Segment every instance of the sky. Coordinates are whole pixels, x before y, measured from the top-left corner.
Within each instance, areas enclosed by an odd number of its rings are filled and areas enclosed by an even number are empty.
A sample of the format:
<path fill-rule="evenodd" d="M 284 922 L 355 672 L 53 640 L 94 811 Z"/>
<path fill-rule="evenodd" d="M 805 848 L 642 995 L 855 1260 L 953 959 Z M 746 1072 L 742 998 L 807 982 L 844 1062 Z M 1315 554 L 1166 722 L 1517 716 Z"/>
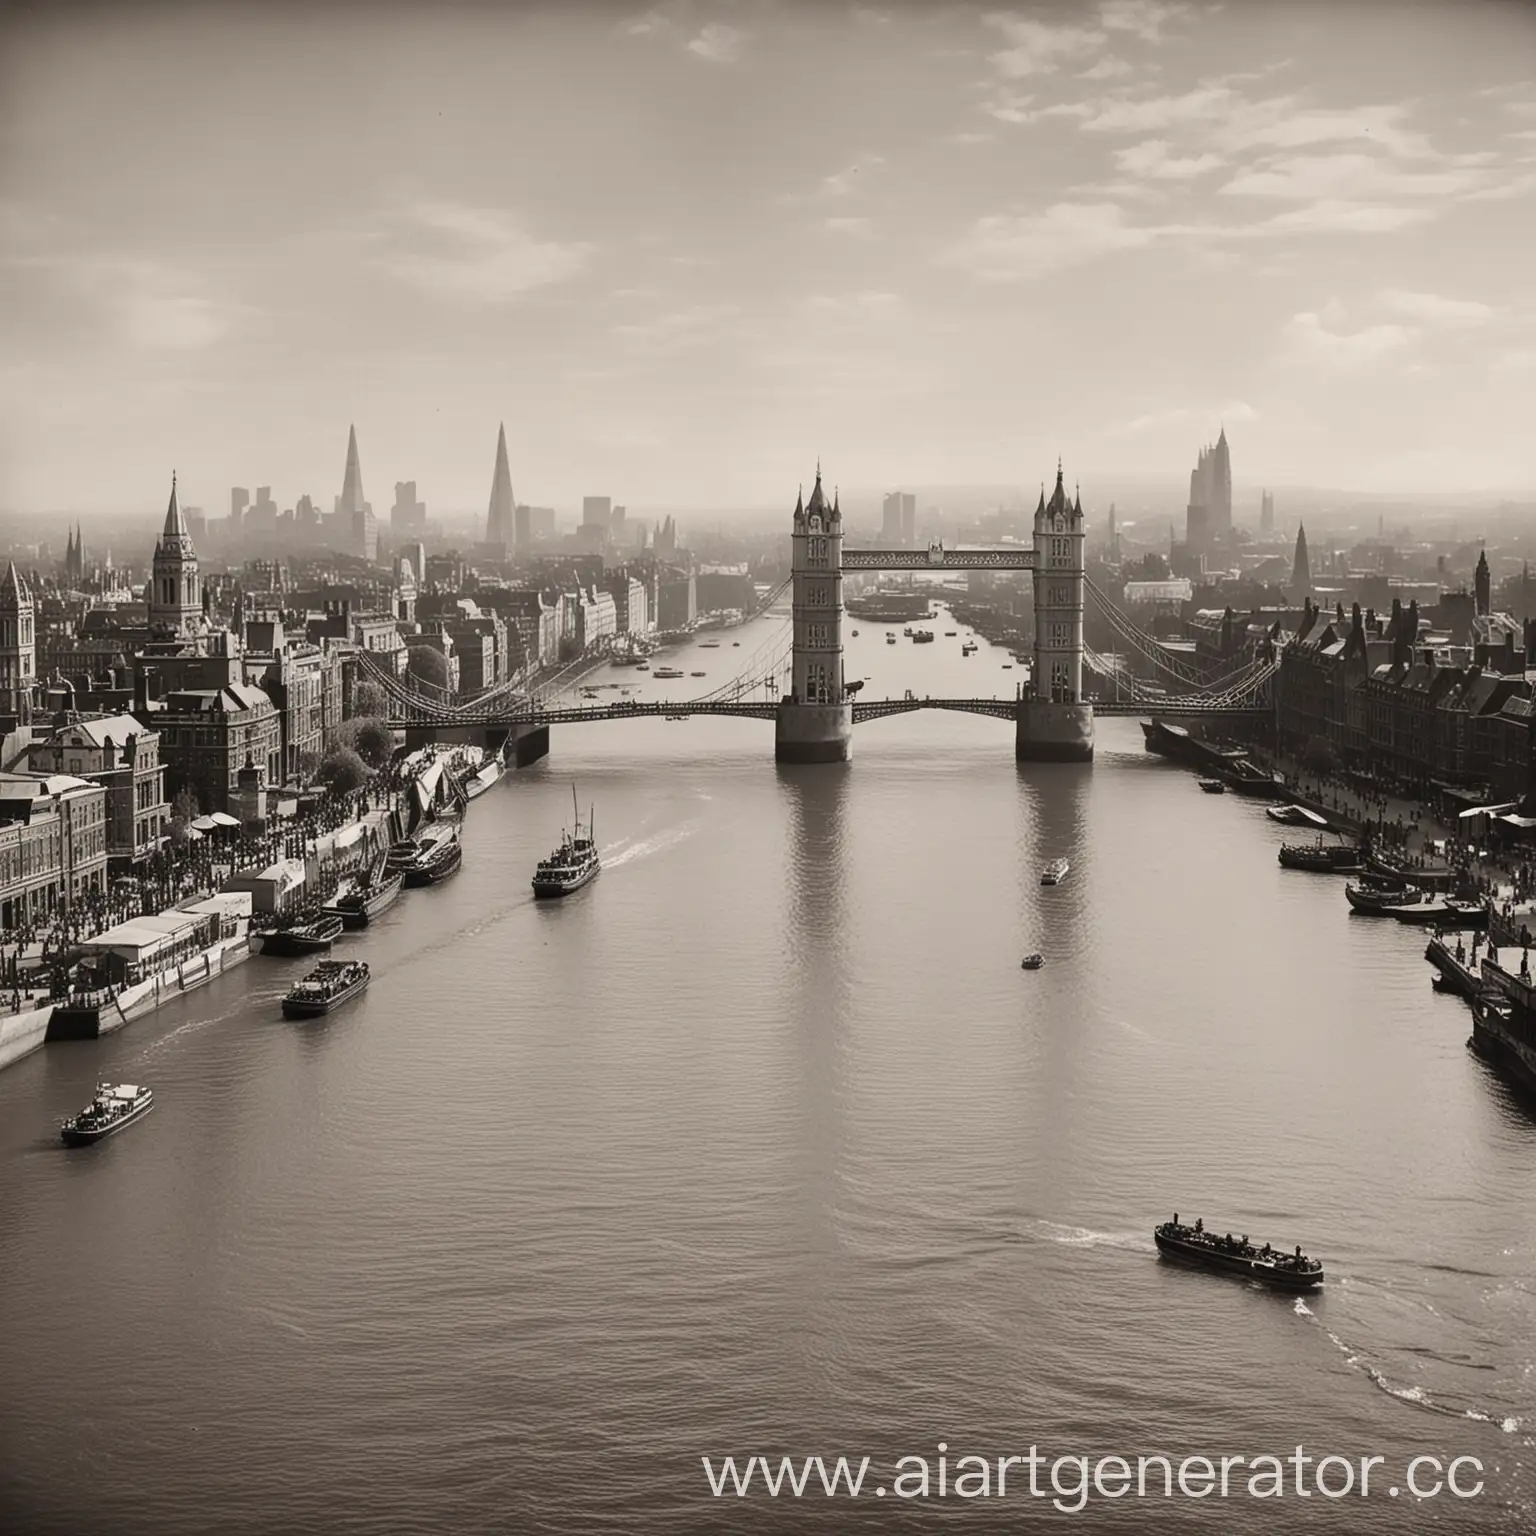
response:
<path fill-rule="evenodd" d="M 281 507 L 307 492 L 329 511 L 356 423 L 365 489 L 378 514 L 410 478 L 433 515 L 485 509 L 502 421 L 518 500 L 563 508 L 604 493 L 634 508 L 790 505 L 818 461 L 843 488 L 1039 483 L 1061 458 L 1089 504 L 1095 475 L 1157 474 L 1176 489 L 1224 424 L 1241 507 L 1267 482 L 1371 491 L 1529 491 L 1536 486 L 1536 6 L 1131 0 L 1030 6 L 697 0 L 645 5 L 83 4 L 54 0 L 0 20 L 0 508 L 145 514 L 163 507 L 173 467 L 185 500 L 222 514 L 230 486 L 270 484 Z"/>

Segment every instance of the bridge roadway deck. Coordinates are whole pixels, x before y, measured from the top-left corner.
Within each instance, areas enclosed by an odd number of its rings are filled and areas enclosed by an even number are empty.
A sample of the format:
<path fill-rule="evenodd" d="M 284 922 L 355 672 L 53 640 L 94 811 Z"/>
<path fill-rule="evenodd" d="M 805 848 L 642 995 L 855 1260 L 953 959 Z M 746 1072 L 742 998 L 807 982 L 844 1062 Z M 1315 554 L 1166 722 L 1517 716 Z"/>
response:
<path fill-rule="evenodd" d="M 848 571 L 911 569 L 958 570 L 985 569 L 1034 570 L 1035 554 L 1032 548 L 946 549 L 937 546 L 927 549 L 851 549 L 845 546 L 841 554 L 841 570 Z"/>
<path fill-rule="evenodd" d="M 482 714 L 450 713 L 390 718 L 393 729 L 438 725 L 446 727 L 482 727 L 542 726 L 640 718 L 715 716 L 775 719 L 778 701 L 709 701 L 628 702 L 594 706 L 530 707 Z M 1017 699 L 975 696 L 971 698 L 926 698 L 853 701 L 854 724 L 924 709 L 937 709 L 1014 720 L 1017 716 Z M 1220 705 L 1197 700 L 1160 699 L 1153 701 L 1092 701 L 1096 716 L 1264 718 L 1271 712 L 1268 707 Z"/>

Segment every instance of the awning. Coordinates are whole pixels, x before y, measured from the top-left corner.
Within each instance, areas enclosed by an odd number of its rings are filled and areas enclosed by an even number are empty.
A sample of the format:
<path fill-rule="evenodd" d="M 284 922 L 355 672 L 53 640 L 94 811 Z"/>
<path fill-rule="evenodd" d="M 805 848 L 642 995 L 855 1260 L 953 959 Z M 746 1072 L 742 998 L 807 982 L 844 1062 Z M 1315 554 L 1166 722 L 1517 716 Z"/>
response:
<path fill-rule="evenodd" d="M 1498 805 L 1476 807 L 1458 813 L 1458 819 L 1466 819 L 1486 816 L 1499 815 L 1517 810 L 1520 802 L 1516 801 Z"/>
<path fill-rule="evenodd" d="M 1536 827 L 1536 816 L 1504 815 L 1497 818 L 1502 822 L 1519 830 L 1529 830 Z"/>
<path fill-rule="evenodd" d="M 204 833 L 213 831 L 218 824 L 212 815 L 205 815 L 197 818 L 190 823 L 191 828 L 196 831 Z"/>
<path fill-rule="evenodd" d="M 1303 806 L 1294 806 L 1293 808 L 1312 823 L 1320 827 L 1328 827 L 1329 823 L 1326 817 Z"/>
<path fill-rule="evenodd" d="M 210 818 L 217 826 L 233 828 L 238 828 L 241 824 L 238 818 L 221 811 L 214 811 Z"/>

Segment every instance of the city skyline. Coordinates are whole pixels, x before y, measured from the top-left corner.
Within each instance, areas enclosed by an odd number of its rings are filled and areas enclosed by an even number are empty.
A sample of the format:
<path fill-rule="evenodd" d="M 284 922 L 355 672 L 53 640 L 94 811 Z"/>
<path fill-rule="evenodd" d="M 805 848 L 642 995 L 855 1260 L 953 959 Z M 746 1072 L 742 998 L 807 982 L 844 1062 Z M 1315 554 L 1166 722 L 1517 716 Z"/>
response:
<path fill-rule="evenodd" d="M 429 506 L 482 514 L 498 422 L 506 421 L 512 482 L 530 502 L 568 506 L 599 490 L 635 506 L 771 505 L 820 450 L 845 487 L 1011 484 L 1027 487 L 1064 451 L 1087 482 L 1147 474 L 1177 488 L 1200 444 L 1232 434 L 1240 521 L 1263 485 L 1321 484 L 1349 492 L 1527 492 L 1536 482 L 1536 454 L 1524 424 L 1536 371 L 1536 313 L 1520 282 L 1536 184 L 1536 21 L 1496 7 L 1234 8 L 1135 0 L 1051 7 L 820 7 L 718 3 L 373 13 L 363 7 L 303 22 L 230 6 L 213 15 L 144 6 L 123 17 L 64 6 L 7 25 L 1 115 L 11 152 L 0 173 L 9 362 L 0 366 L 0 507 L 147 515 L 174 468 L 212 516 L 232 484 L 270 483 L 331 506 L 347 424 L 356 422 L 369 483 L 417 482 Z"/>

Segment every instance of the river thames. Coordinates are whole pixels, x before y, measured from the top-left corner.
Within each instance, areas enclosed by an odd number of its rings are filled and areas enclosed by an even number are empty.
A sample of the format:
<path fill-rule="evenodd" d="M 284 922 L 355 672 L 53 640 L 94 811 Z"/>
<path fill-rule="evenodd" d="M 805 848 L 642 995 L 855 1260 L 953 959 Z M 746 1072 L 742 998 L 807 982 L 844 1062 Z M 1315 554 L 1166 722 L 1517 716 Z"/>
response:
<path fill-rule="evenodd" d="M 1100 721 L 1093 765 L 1015 765 L 1008 723 L 929 712 L 860 725 L 847 767 L 776 769 L 770 722 L 705 718 L 555 728 L 549 759 L 500 783 L 470 807 L 463 872 L 438 890 L 410 891 L 376 927 L 337 946 L 374 969 L 363 1000 L 316 1024 L 284 1023 L 277 1004 L 306 963 L 257 958 L 105 1041 L 51 1046 L 0 1075 L 0 1498 L 18 1533 L 622 1532 L 1016 1530 L 1034 1520 L 1089 1531 L 1519 1532 L 1536 1523 L 1536 1125 L 1471 1053 L 1465 1005 L 1432 992 L 1421 930 L 1348 916 L 1341 881 L 1278 868 L 1279 830 L 1254 802 L 1201 795 L 1191 774 L 1146 754 L 1135 720 Z M 1011 1483 L 1007 1498 L 713 1499 L 701 1457 L 869 1455 L 873 1486 L 905 1455 L 936 1457 L 1056 1456 L 1383 1456 L 1371 1499 L 1096 1498 L 1073 1517 Z M 1304 1301 L 1158 1260 L 1150 1229 L 1174 1213 L 1322 1256 L 1329 1284 Z M 862 624 L 846 660 L 866 695 L 1013 693 L 1004 652 L 884 643 L 882 625 Z M 594 810 L 603 876 L 566 903 L 534 903 L 528 877 L 569 820 L 572 781 Z M 55 1129 L 101 1079 L 149 1083 L 157 1108 L 143 1124 L 93 1149 L 63 1150 Z M 618 671 L 591 677 L 681 699 L 718 685 L 777 627 L 766 619 L 665 660 L 710 677 L 669 684 Z M 1487 1487 L 1477 1499 L 1386 1497 L 1414 1456 L 1477 1457 Z M 1042 889 L 1041 865 L 1070 858 L 1066 882 Z"/>

